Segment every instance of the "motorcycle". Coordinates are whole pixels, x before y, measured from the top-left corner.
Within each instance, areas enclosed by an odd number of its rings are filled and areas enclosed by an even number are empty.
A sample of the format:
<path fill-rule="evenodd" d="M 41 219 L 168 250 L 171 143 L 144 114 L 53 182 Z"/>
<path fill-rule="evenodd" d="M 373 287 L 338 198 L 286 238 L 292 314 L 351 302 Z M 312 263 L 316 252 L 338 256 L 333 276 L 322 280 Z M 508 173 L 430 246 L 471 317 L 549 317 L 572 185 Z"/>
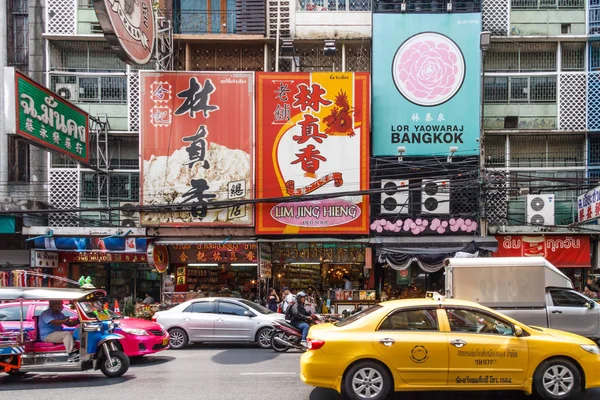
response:
<path fill-rule="evenodd" d="M 291 348 L 304 351 L 308 348 L 301 345 L 302 335 L 302 331 L 284 319 L 280 319 L 273 322 L 273 333 L 271 339 L 271 346 L 274 351 L 279 352 L 286 352 Z M 326 316 L 313 314 L 311 317 L 311 321 L 308 325 L 330 322 L 334 322 L 339 320 L 339 318 L 331 316 Z"/>

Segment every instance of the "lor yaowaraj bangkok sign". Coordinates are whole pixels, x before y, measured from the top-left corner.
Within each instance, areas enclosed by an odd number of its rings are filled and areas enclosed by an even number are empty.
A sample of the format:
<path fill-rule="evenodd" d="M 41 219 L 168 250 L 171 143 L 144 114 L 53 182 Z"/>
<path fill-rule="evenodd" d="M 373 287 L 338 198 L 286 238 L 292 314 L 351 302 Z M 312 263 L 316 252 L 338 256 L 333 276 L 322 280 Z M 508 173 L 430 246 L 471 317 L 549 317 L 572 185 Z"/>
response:
<path fill-rule="evenodd" d="M 373 13 L 373 155 L 378 156 L 397 156 L 402 149 L 403 156 L 424 156 L 449 155 L 451 147 L 457 147 L 455 155 L 460 156 L 479 154 L 480 78 L 480 53 L 479 44 L 481 28 L 481 13 L 433 14 L 407 14 Z"/>
<path fill-rule="evenodd" d="M 344 192 L 358 192 L 369 188 L 369 73 L 257 73 L 257 135 L 256 140 L 257 164 L 257 197 L 266 198 L 297 197 L 300 201 L 274 203 L 260 202 L 257 206 L 256 233 L 261 234 L 366 234 L 369 228 L 368 196 L 361 195 L 329 198 L 301 200 L 304 195 L 319 195 Z"/>
<path fill-rule="evenodd" d="M 89 118 L 88 114 L 49 90 L 12 68 L 5 68 L 4 96 L 7 100 L 4 115 L 6 133 L 14 133 L 50 150 L 61 153 L 84 164 L 89 164 Z"/>

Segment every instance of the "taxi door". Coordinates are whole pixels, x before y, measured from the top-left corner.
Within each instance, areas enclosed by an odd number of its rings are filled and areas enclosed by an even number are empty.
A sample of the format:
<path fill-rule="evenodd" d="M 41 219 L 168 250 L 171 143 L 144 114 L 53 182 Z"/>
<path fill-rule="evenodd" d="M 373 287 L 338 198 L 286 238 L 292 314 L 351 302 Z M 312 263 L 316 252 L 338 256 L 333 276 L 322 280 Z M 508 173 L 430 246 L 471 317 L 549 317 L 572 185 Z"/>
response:
<path fill-rule="evenodd" d="M 448 385 L 471 386 L 494 386 L 521 385 L 526 379 L 528 363 L 528 349 L 526 340 L 515 336 L 513 325 L 490 313 L 467 307 L 455 307 L 445 309 L 450 331 L 447 335 L 449 347 L 449 366 Z"/>
<path fill-rule="evenodd" d="M 445 333 L 439 331 L 438 312 L 435 307 L 400 308 L 387 315 L 376 330 L 374 336 L 374 346 L 383 358 L 390 369 L 395 371 L 405 384 L 411 386 L 425 385 L 430 386 L 439 385 L 444 387 L 447 383 L 448 361 L 448 345 Z"/>

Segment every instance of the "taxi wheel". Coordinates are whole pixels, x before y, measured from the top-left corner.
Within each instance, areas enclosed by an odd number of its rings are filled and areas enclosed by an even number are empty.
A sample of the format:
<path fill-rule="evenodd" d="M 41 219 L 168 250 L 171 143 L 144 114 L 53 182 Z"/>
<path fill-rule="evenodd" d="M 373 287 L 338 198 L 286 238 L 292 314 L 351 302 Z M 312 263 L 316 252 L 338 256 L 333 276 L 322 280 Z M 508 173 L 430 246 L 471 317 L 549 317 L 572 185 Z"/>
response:
<path fill-rule="evenodd" d="M 183 329 L 178 328 L 174 328 L 169 331 L 170 339 L 170 348 L 176 350 L 182 349 L 186 347 L 188 343 L 188 337 L 186 333 Z"/>
<path fill-rule="evenodd" d="M 537 394 L 545 400 L 559 400 L 570 399 L 580 393 L 582 381 L 580 371 L 574 363 L 568 360 L 561 358 L 544 361 L 537 369 L 534 375 L 534 384 Z"/>
<path fill-rule="evenodd" d="M 343 386 L 344 390 L 344 394 L 352 400 L 362 400 L 366 399 L 375 400 L 380 400 L 385 398 L 390 390 L 391 386 L 391 379 L 386 369 L 380 364 L 374 362 L 367 361 L 356 364 L 345 373 Z"/>

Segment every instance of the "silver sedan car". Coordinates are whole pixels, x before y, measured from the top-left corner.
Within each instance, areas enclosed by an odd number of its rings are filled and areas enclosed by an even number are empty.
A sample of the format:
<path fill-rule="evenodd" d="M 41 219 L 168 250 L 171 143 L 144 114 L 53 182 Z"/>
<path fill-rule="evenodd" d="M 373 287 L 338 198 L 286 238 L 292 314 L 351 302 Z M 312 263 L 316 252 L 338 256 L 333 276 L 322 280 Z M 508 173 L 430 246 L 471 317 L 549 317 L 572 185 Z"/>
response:
<path fill-rule="evenodd" d="M 260 348 L 270 348 L 271 335 L 273 327 L 271 322 L 284 318 L 282 314 L 275 313 L 260 305 L 243 299 L 224 297 L 226 298 L 205 298 L 191 300 L 178 305 L 169 310 L 156 312 L 153 318 L 170 333 L 170 349 L 181 349 L 191 342 L 197 343 L 208 342 L 256 342 Z"/>

